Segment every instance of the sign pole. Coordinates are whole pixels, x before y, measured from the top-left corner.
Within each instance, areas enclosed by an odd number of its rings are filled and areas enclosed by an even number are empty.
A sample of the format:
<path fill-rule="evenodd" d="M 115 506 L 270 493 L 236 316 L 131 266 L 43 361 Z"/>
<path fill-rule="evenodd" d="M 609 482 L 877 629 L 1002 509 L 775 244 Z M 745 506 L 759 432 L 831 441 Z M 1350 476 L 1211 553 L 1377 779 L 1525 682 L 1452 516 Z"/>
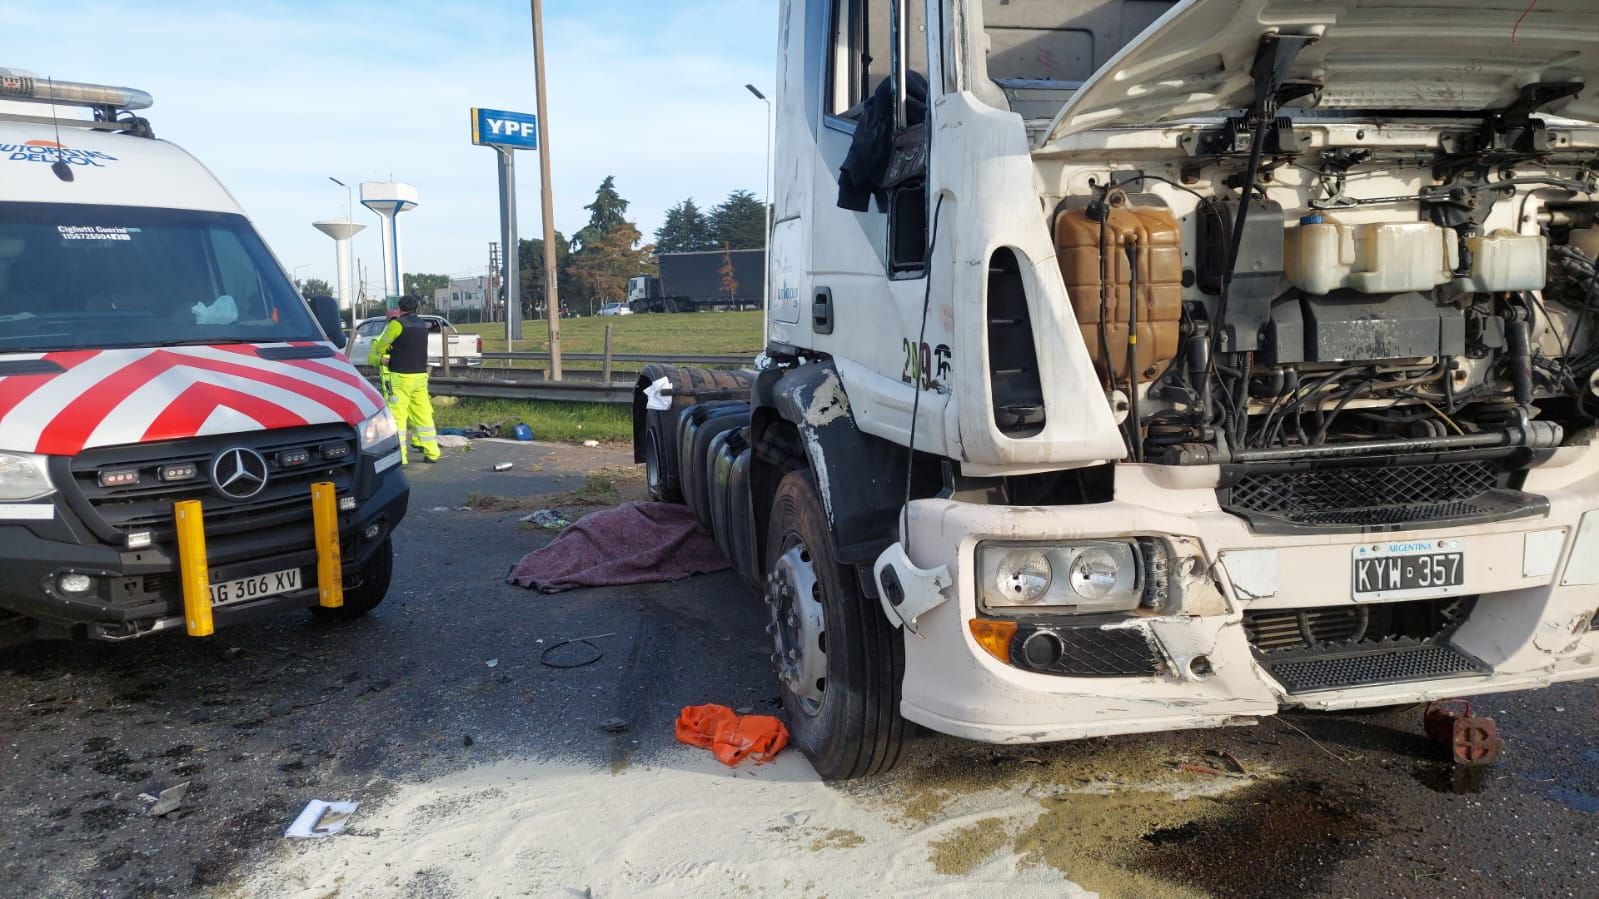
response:
<path fill-rule="evenodd" d="M 502 247 L 503 245 L 501 281 L 506 302 L 505 315 L 507 352 L 514 351 L 514 342 L 522 338 L 518 241 L 515 196 L 514 150 L 506 147 L 495 147 L 498 163 Z"/>
<path fill-rule="evenodd" d="M 562 362 L 559 332 L 560 310 L 551 182 L 542 26 L 541 0 L 530 0 L 534 49 L 536 87 L 537 121 L 541 182 L 541 201 L 543 222 L 545 289 L 551 369 L 550 378 L 558 381 L 562 379 Z"/>

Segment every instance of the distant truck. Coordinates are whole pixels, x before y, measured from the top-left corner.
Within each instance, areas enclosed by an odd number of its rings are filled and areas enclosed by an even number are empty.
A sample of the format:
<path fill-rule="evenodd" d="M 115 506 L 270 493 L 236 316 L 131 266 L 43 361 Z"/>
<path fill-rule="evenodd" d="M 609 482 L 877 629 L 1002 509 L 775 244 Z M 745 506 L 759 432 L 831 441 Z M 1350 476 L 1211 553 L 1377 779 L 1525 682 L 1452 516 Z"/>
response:
<path fill-rule="evenodd" d="M 641 275 L 628 279 L 628 306 L 635 312 L 691 312 L 707 307 L 760 307 L 765 253 L 759 249 L 725 251 L 721 250 L 659 254 L 658 261 L 660 276 Z M 721 270 L 727 257 L 731 258 L 736 286 L 730 294 L 724 286 Z"/>

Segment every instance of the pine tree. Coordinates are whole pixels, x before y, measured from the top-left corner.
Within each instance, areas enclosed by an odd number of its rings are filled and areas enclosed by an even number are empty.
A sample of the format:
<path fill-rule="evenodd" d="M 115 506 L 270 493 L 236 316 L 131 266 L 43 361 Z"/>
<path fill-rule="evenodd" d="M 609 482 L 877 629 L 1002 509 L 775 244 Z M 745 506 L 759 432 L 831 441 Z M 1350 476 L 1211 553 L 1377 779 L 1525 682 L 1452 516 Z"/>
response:
<path fill-rule="evenodd" d="M 597 189 L 594 201 L 584 207 L 591 213 L 589 223 L 573 237 L 573 252 L 581 252 L 588 244 L 600 242 L 617 227 L 626 224 L 625 214 L 629 204 L 615 189 L 615 176 L 607 176 Z"/>
<path fill-rule="evenodd" d="M 713 249 L 716 245 L 712 237 L 710 220 L 700 210 L 691 197 L 668 209 L 663 225 L 655 232 L 656 244 L 658 252 L 689 252 Z"/>
<path fill-rule="evenodd" d="M 735 249 L 759 249 L 765 247 L 765 221 L 766 211 L 760 200 L 747 190 L 733 190 L 723 202 L 712 209 L 709 216 L 714 245 Z"/>

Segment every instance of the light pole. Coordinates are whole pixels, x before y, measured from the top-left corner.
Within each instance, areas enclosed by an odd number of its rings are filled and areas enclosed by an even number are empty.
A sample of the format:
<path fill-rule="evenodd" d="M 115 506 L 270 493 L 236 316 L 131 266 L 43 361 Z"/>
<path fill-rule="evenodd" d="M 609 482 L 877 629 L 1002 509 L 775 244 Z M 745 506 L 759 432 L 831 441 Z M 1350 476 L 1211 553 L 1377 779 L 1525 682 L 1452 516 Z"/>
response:
<path fill-rule="evenodd" d="M 752 84 L 745 84 L 746 89 L 766 105 L 766 155 L 764 192 L 765 196 L 763 202 L 765 221 L 763 244 L 763 273 L 762 312 L 763 316 L 762 335 L 764 354 L 767 338 L 767 319 L 770 300 L 769 279 L 770 259 L 772 192 L 772 106 L 770 100 Z"/>
<path fill-rule="evenodd" d="M 347 196 L 345 221 L 353 222 L 352 214 L 353 206 L 353 193 L 351 187 L 343 181 L 332 176 L 328 176 L 328 180 L 345 189 Z M 358 303 L 353 295 L 345 298 L 349 302 L 350 310 L 350 325 L 352 336 L 356 327 Z M 347 243 L 345 249 L 345 257 L 343 261 L 347 270 L 353 267 L 353 243 Z"/>
<path fill-rule="evenodd" d="M 310 266 L 310 264 L 303 264 L 293 267 L 291 274 L 291 278 L 297 291 L 301 291 L 303 296 L 302 284 L 298 275 L 299 271 Z"/>

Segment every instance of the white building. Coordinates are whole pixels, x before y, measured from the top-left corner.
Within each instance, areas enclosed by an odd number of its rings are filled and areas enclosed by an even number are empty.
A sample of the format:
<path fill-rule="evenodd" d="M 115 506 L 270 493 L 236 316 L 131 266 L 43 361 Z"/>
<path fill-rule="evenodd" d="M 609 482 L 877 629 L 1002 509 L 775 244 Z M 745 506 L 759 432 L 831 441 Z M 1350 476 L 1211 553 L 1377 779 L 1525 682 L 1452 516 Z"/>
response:
<path fill-rule="evenodd" d="M 451 279 L 449 287 L 439 288 L 434 291 L 432 306 L 441 312 L 448 312 L 469 309 L 480 309 L 483 305 L 488 280 L 486 276 Z"/>

